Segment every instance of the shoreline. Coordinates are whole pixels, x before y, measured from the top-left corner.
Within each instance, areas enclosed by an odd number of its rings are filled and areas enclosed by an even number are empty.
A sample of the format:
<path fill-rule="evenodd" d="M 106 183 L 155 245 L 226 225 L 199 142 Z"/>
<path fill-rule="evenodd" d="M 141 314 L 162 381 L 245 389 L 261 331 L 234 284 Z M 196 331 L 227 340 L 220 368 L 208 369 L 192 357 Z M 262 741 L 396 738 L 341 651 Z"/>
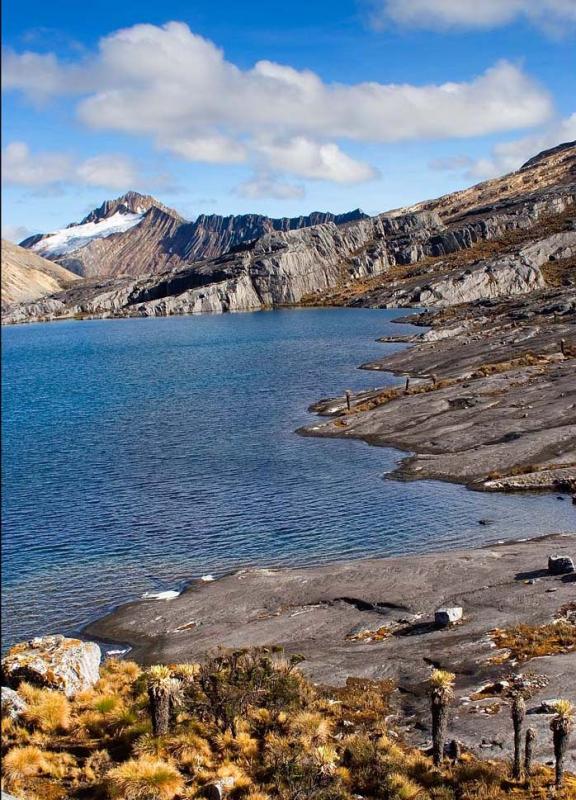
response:
<path fill-rule="evenodd" d="M 316 683 L 341 684 L 351 675 L 378 679 L 391 678 L 400 686 L 397 713 L 411 741 L 422 743 L 418 722 L 427 712 L 423 689 L 431 664 L 457 673 L 457 700 L 454 724 L 458 739 L 478 749 L 478 730 L 486 741 L 498 741 L 509 727 L 508 712 L 490 714 L 485 708 L 501 700 L 492 696 L 471 702 L 469 698 L 484 685 L 497 683 L 512 672 L 535 672 L 544 675 L 546 685 L 535 693 L 532 704 L 561 695 L 576 702 L 576 652 L 537 658 L 519 665 L 510 660 L 492 664 L 496 652 L 489 631 L 519 624 L 540 625 L 550 623 L 564 606 L 574 602 L 574 575 L 552 576 L 547 573 L 547 556 L 553 553 L 576 556 L 576 532 L 486 544 L 482 547 L 385 558 L 348 560 L 317 567 L 243 569 L 208 583 L 194 582 L 177 597 L 169 600 L 138 600 L 121 606 L 111 613 L 87 626 L 82 633 L 114 645 L 131 646 L 128 657 L 143 664 L 198 660 L 219 646 L 233 648 L 282 645 L 288 653 L 303 654 L 302 670 Z M 464 622 L 449 629 L 436 629 L 432 623 L 435 608 L 450 604 L 463 605 Z M 535 714 L 534 723 L 548 723 L 545 715 Z M 500 744 L 481 748 L 501 752 Z M 391 630 L 380 640 L 384 628 Z"/>
<path fill-rule="evenodd" d="M 406 345 L 401 350 L 363 365 L 358 368 L 406 378 L 406 386 L 386 387 L 349 395 L 349 406 L 344 396 L 319 399 L 308 410 L 331 421 L 299 427 L 300 436 L 361 439 L 370 445 L 388 447 L 407 454 L 387 478 L 405 480 L 427 479 L 459 483 L 478 491 L 500 491 L 569 492 L 576 503 L 576 413 L 570 399 L 576 389 L 576 342 L 573 319 L 576 308 L 576 294 L 562 303 L 562 292 L 551 288 L 525 297 L 494 301 L 488 314 L 483 302 L 445 309 L 435 309 L 398 317 L 394 321 L 428 329 L 413 336 L 384 336 L 377 342 Z"/>

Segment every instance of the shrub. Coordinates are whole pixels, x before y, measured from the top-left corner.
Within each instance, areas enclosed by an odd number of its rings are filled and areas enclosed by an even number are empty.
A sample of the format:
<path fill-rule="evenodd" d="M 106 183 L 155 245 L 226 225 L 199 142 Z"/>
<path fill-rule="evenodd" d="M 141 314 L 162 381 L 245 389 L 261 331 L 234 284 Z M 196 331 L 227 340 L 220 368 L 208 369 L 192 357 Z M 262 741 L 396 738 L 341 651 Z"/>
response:
<path fill-rule="evenodd" d="M 505 630 L 498 629 L 492 632 L 493 639 L 498 648 L 510 650 L 510 657 L 522 662 L 536 657 L 576 651 L 576 625 L 564 618 L 551 623 L 539 626 L 533 626 L 521 624 Z"/>

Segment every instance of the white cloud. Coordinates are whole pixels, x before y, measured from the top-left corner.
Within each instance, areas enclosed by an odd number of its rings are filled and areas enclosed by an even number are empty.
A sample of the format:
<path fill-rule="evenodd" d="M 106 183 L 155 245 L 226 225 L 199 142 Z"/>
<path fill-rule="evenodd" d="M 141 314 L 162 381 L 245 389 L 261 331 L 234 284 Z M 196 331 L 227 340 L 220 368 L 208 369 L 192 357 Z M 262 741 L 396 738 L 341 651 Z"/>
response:
<path fill-rule="evenodd" d="M 474 162 L 466 172 L 469 177 L 482 179 L 494 177 L 516 170 L 532 157 L 542 151 L 562 143 L 576 140 L 576 112 L 572 115 L 539 133 L 516 140 L 495 145 L 489 158 L 481 159 Z"/>
<path fill-rule="evenodd" d="M 14 242 L 18 243 L 31 235 L 33 233 L 26 227 L 21 225 L 3 224 L 2 227 L 2 238 Z"/>
<path fill-rule="evenodd" d="M 271 164 L 281 171 L 307 178 L 332 181 L 339 183 L 355 183 L 365 181 L 375 177 L 377 173 L 369 165 L 353 159 L 343 152 L 337 145 L 332 143 L 320 144 L 301 136 L 285 141 L 269 140 L 261 139 L 255 143 L 255 150 L 265 163 Z"/>
<path fill-rule="evenodd" d="M 115 189 L 128 189 L 136 184 L 138 177 L 136 171 L 130 161 L 123 156 L 111 155 L 102 155 L 77 162 L 68 154 L 55 152 L 46 152 L 32 153 L 27 143 L 16 141 L 8 144 L 2 151 L 2 179 L 6 184 L 24 186 L 33 188 L 52 187 L 62 184 L 78 184 Z"/>
<path fill-rule="evenodd" d="M 425 29 L 490 29 L 506 25 L 518 19 L 524 19 L 551 32 L 565 32 L 576 25 L 576 3 L 572 0 L 480 0 L 476 3 L 469 0 L 376 0 L 373 21 L 378 25 L 384 25 L 388 22 Z"/>
<path fill-rule="evenodd" d="M 2 151 L 2 178 L 6 183 L 33 187 L 54 184 L 68 178 L 73 168 L 71 160 L 67 155 L 59 153 L 40 153 L 33 156 L 28 147 L 24 142 L 15 141 L 8 144 Z"/>
<path fill-rule="evenodd" d="M 176 138 L 159 141 L 160 146 L 187 160 L 211 163 L 239 163 L 245 161 L 247 157 L 246 148 L 240 143 L 228 137 L 216 134 L 212 136 L 204 136 L 185 138 Z"/>
<path fill-rule="evenodd" d="M 270 175 L 262 174 L 256 176 L 252 179 L 242 183 L 236 188 L 235 193 L 243 197 L 253 199 L 270 198 L 282 200 L 300 198 L 304 197 L 305 191 L 303 186 L 291 184 L 280 180 Z"/>
<path fill-rule="evenodd" d="M 90 186 L 98 186 L 119 189 L 136 185 L 138 178 L 133 166 L 124 156 L 102 155 L 90 158 L 78 164 L 75 170 L 77 178 L 82 182 Z"/>
<path fill-rule="evenodd" d="M 455 156 L 431 162 L 430 166 L 435 169 L 441 169 L 451 171 L 459 171 L 463 168 L 466 178 L 474 180 L 482 180 L 500 176 L 516 170 L 532 157 L 543 151 L 554 147 L 559 144 L 576 140 L 576 112 L 568 117 L 558 121 L 537 133 L 515 140 L 499 143 L 494 146 L 489 156 L 475 160 L 467 156 Z"/>
<path fill-rule="evenodd" d="M 262 60 L 246 71 L 229 62 L 212 42 L 192 33 L 185 23 L 171 22 L 161 27 L 144 24 L 117 31 L 101 40 L 97 54 L 72 65 L 58 62 L 55 57 L 28 53 L 7 55 L 4 71 L 5 87 L 22 91 L 34 100 L 59 93 L 78 97 L 77 115 L 90 128 L 151 137 L 157 146 L 186 159 L 218 163 L 252 161 L 257 169 L 341 182 L 363 181 L 375 176 L 371 167 L 349 158 L 341 148 L 342 140 L 388 142 L 422 138 L 469 137 L 535 126 L 545 121 L 553 112 L 549 94 L 513 64 L 501 61 L 470 81 L 425 85 L 366 83 L 351 84 L 325 83 L 316 73 Z"/>

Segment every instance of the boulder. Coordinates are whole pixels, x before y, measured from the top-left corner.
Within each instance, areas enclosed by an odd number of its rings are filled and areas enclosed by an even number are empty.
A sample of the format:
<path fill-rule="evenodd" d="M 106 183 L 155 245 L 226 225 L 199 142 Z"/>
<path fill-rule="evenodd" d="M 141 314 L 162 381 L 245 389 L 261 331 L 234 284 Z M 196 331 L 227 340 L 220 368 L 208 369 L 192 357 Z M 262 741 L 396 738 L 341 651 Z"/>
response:
<path fill-rule="evenodd" d="M 13 720 L 18 719 L 27 708 L 27 704 L 21 696 L 14 690 L 5 686 L 1 686 L 1 709 L 2 717 L 7 717 Z"/>
<path fill-rule="evenodd" d="M 551 555 L 548 559 L 548 569 L 551 574 L 556 575 L 561 575 L 575 572 L 576 570 L 573 559 L 567 556 L 555 555 Z"/>
<path fill-rule="evenodd" d="M 435 624 L 442 626 L 448 626 L 462 620 L 463 616 L 463 607 L 453 606 L 455 607 L 443 607 L 435 611 Z"/>
<path fill-rule="evenodd" d="M 78 692 L 91 687 L 98 680 L 101 651 L 97 644 L 65 637 L 60 634 L 36 638 L 13 646 L 2 661 L 2 679 L 12 688 L 17 687 L 24 680 L 36 685 L 62 691 L 70 698 Z"/>

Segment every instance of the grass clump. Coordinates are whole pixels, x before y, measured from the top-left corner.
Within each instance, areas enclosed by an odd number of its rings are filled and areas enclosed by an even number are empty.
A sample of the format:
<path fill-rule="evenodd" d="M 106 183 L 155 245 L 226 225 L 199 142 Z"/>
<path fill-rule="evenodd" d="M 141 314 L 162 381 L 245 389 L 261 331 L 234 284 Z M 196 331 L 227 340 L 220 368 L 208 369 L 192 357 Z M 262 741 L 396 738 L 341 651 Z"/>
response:
<path fill-rule="evenodd" d="M 138 759 L 131 759 L 110 770 L 108 774 L 108 781 L 112 797 L 119 798 L 123 800 L 173 800 L 183 789 L 183 777 L 174 765 L 164 761 L 147 757 L 142 757 Z"/>
<path fill-rule="evenodd" d="M 70 703 L 64 694 L 54 690 L 37 688 L 27 684 L 20 684 L 19 693 L 28 705 L 24 713 L 24 718 L 31 727 L 46 733 L 55 733 L 59 731 L 64 731 L 69 727 L 71 716 Z"/>
<path fill-rule="evenodd" d="M 576 651 L 576 625 L 567 619 L 561 618 L 553 622 L 539 626 L 520 624 L 505 630 L 497 629 L 491 633 L 497 647 L 509 651 L 509 658 L 521 662 L 527 661 L 536 657 L 572 652 Z"/>
<path fill-rule="evenodd" d="M 271 648 L 216 653 L 200 666 L 177 665 L 141 671 L 135 664 L 107 662 L 95 687 L 58 706 L 46 691 L 23 687 L 35 711 L 20 720 L 7 722 L 3 730 L 3 788 L 27 800 L 185 800 L 209 796 L 214 784 L 223 786 L 228 800 L 353 800 L 359 795 L 368 800 L 528 800 L 545 796 L 555 777 L 549 767 L 534 768 L 530 793 L 517 784 L 510 794 L 505 765 L 477 761 L 467 754 L 456 764 L 446 759 L 436 767 L 428 754 L 409 748 L 387 721 L 395 688 L 393 682 L 351 678 L 341 688 L 312 686 L 298 670 L 299 658 L 288 658 Z M 153 731 L 149 688 L 168 690 L 167 729 L 160 736 Z M 429 691 L 447 703 L 452 694 L 453 676 L 438 669 L 431 674 Z M 557 740 L 571 726 L 571 709 L 556 708 Z M 564 799 L 575 786 L 570 775 L 563 776 L 565 787 L 556 797 Z M 39 718 L 39 708 L 48 709 L 47 721 Z"/>

